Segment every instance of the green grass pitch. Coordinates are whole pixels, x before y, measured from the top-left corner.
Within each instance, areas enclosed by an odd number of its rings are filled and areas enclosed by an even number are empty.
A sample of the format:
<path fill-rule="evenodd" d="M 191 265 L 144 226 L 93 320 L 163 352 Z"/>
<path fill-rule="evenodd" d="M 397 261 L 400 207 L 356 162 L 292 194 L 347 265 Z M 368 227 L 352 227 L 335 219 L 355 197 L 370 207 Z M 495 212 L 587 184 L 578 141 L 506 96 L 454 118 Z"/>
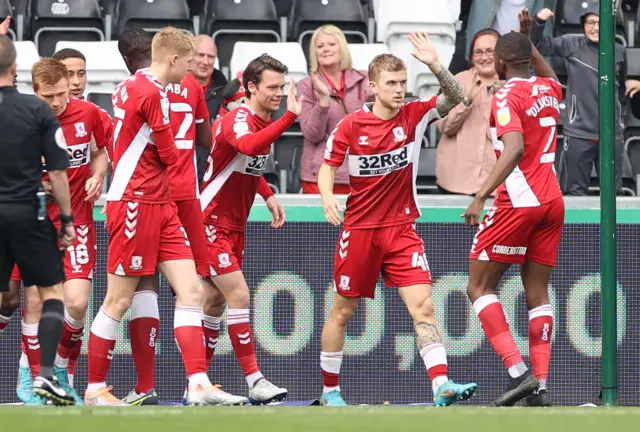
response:
<path fill-rule="evenodd" d="M 18 407 L 0 407 L 0 432 L 26 431 L 107 432 L 192 432 L 198 431 L 261 432 L 318 431 L 327 432 L 350 431 L 382 431 L 403 432 L 407 431 L 492 432 L 598 432 L 639 430 L 640 408 L 560 408 L 538 409 L 516 408 L 454 407 L 446 408 L 384 406 L 357 406 L 342 408 L 304 407 L 204 407 L 198 408 L 166 407 L 96 408 L 71 407 L 67 408 L 45 407 L 38 408 Z"/>

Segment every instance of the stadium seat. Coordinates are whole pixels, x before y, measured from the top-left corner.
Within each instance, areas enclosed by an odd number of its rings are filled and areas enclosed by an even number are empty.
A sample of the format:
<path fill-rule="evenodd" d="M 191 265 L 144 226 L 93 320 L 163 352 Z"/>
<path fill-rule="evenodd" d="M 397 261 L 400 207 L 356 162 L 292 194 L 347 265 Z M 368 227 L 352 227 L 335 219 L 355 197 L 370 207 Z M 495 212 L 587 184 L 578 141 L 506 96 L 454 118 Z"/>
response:
<path fill-rule="evenodd" d="M 283 193 L 299 193 L 301 189 L 300 170 L 300 162 L 303 144 L 303 136 L 301 132 L 295 132 L 287 131 L 274 143 L 274 153 L 275 159 L 280 175 L 281 181 L 286 188 L 286 190 L 281 189 Z"/>
<path fill-rule="evenodd" d="M 287 78 L 287 85 L 289 79 L 294 78 L 297 82 L 308 75 L 307 68 L 307 63 L 302 48 L 299 44 L 294 42 L 278 43 L 264 43 L 236 42 L 230 62 L 230 76 L 236 76 L 237 73 L 244 70 L 250 61 L 263 54 L 266 53 L 279 60 L 287 66 L 289 71 Z M 288 84 L 285 89 L 285 95 L 288 90 Z"/>
<path fill-rule="evenodd" d="M 448 3 L 441 3 L 435 8 L 427 2 L 415 2 L 411 0 L 380 0 L 380 11 L 378 25 L 377 40 L 386 44 L 392 53 L 403 59 L 407 65 L 408 78 L 407 91 L 421 97 L 437 93 L 438 83 L 435 77 L 426 66 L 422 64 L 411 55 L 414 49 L 408 39 L 408 33 L 421 31 L 429 33 L 432 41 L 437 47 L 441 63 L 447 68 L 451 61 L 455 48 L 456 33 Z"/>
<path fill-rule="evenodd" d="M 224 67 L 229 66 L 235 43 L 239 41 L 248 42 L 280 42 L 286 40 L 286 35 L 277 15 L 276 8 L 272 0 L 209 0 L 205 8 L 205 25 L 207 34 L 211 35 L 217 45 L 220 64 Z"/>
<path fill-rule="evenodd" d="M 274 2 L 276 9 L 277 15 L 280 17 L 288 17 L 292 7 L 294 0 L 274 0 Z"/>
<path fill-rule="evenodd" d="M 0 0 L 0 22 L 4 20 L 8 16 L 12 17 L 9 30 L 9 35 L 13 41 L 18 40 L 16 32 L 16 20 L 15 18 L 16 14 L 13 6 L 9 0 Z"/>
<path fill-rule="evenodd" d="M 37 63 L 40 59 L 36 46 L 32 41 L 18 41 L 14 43 L 16 49 L 17 57 L 16 61 L 17 65 L 17 85 L 19 92 L 27 94 L 33 94 L 31 71 L 33 64 Z"/>
<path fill-rule="evenodd" d="M 309 46 L 312 34 L 322 24 L 335 24 L 344 32 L 348 42 L 353 43 L 368 43 L 368 22 L 364 14 L 360 0 L 294 0 L 290 16 L 292 38 L 302 45 L 305 55 L 308 59 Z"/>
<path fill-rule="evenodd" d="M 113 117 L 113 113 L 112 94 L 110 93 L 89 93 L 87 96 L 87 100 L 93 103 L 108 112 L 111 117 Z"/>
<path fill-rule="evenodd" d="M 625 142 L 625 151 L 628 157 L 631 166 L 631 170 L 633 177 L 636 181 L 636 195 L 640 197 L 640 137 L 632 137 Z"/>
<path fill-rule="evenodd" d="M 130 76 L 127 68 L 117 48 L 117 41 L 93 42 L 81 42 L 61 41 L 56 45 L 56 50 L 67 48 L 75 48 L 84 54 L 86 58 L 87 76 L 87 93 L 106 93 L 111 94 L 117 84 Z"/>
<path fill-rule="evenodd" d="M 97 0 L 32 0 L 31 9 L 33 39 L 39 52 L 43 56 L 51 56 L 54 52 L 56 44 L 60 40 L 73 41 L 104 41 L 106 37 L 105 32 L 105 27 L 100 6 Z"/>
<path fill-rule="evenodd" d="M 369 64 L 373 59 L 375 57 L 380 54 L 389 53 L 389 49 L 386 45 L 378 43 L 379 44 L 350 44 L 348 45 L 352 60 L 354 69 L 367 71 Z"/>
<path fill-rule="evenodd" d="M 121 34 L 127 27 L 141 27 L 151 32 L 156 32 L 166 26 L 172 26 L 183 30 L 194 35 L 194 28 L 193 23 L 190 18 L 189 9 L 185 0 L 119 0 L 116 9 L 118 24 L 117 23 L 118 34 Z"/>
<path fill-rule="evenodd" d="M 420 152 L 418 172 L 416 183 L 417 183 L 417 190 L 421 193 L 433 192 L 437 190 L 435 173 L 436 159 L 436 148 L 430 147 L 428 148 L 422 148 Z"/>

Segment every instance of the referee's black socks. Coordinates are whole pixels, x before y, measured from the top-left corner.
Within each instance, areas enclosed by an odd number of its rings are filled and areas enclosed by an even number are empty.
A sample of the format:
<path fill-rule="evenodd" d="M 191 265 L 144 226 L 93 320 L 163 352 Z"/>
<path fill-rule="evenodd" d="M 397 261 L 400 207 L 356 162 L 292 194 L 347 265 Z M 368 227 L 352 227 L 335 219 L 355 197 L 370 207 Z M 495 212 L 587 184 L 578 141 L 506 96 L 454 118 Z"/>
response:
<path fill-rule="evenodd" d="M 40 376 L 51 380 L 53 374 L 53 366 L 60 340 L 62 335 L 64 324 L 64 305 L 61 300 L 53 299 L 48 299 L 43 304 L 42 313 L 38 329 L 38 336 L 41 352 L 41 357 Z"/>

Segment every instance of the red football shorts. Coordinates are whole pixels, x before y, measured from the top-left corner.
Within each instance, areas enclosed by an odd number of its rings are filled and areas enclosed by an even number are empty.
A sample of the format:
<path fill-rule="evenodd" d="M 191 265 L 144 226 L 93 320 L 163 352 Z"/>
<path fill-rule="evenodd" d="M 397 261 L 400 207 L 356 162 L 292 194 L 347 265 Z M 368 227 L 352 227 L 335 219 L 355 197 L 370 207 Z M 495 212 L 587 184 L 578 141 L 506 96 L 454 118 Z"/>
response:
<path fill-rule="evenodd" d="M 219 275 L 231 273 L 237 271 L 241 271 L 244 246 L 244 232 L 225 229 L 207 224 L 205 228 L 208 250 L 209 276 L 213 277 Z"/>
<path fill-rule="evenodd" d="M 527 260 L 549 266 L 555 266 L 564 222 L 564 202 L 562 197 L 537 207 L 513 208 L 492 207 L 483 219 L 475 236 L 469 258 L 481 261 L 490 261 L 515 264 L 522 264 Z"/>
<path fill-rule="evenodd" d="M 83 279 L 92 280 L 97 258 L 97 243 L 95 227 L 93 223 L 87 224 L 75 224 L 76 237 L 72 245 L 68 247 L 64 254 L 64 268 L 66 281 L 77 279 Z M 21 275 L 17 265 L 15 265 L 10 278 L 13 281 L 21 281 Z M 56 231 L 60 229 L 60 224 L 54 224 Z"/>
<path fill-rule="evenodd" d="M 107 273 L 125 276 L 142 276 L 155 274 L 158 263 L 175 260 L 186 259 L 194 259 L 186 233 L 178 217 L 177 208 L 174 203 L 160 204 L 148 204 L 135 202 L 113 201 L 108 203 L 107 214 L 110 235 L 108 248 Z"/>
<path fill-rule="evenodd" d="M 205 232 L 204 218 L 202 213 L 200 201 L 197 199 L 190 200 L 176 201 L 175 203 L 177 207 L 179 219 L 187 234 L 195 261 L 198 274 L 202 277 L 209 277 L 209 269 L 207 257 L 208 251 L 208 247 Z"/>
<path fill-rule="evenodd" d="M 334 286 L 337 292 L 346 297 L 361 297 L 374 298 L 375 287 L 381 272 L 387 287 L 403 287 L 421 284 L 431 284 L 431 276 L 422 239 L 418 235 L 413 224 L 406 224 L 397 226 L 371 229 L 361 229 L 343 230 L 339 239 L 334 258 Z"/>

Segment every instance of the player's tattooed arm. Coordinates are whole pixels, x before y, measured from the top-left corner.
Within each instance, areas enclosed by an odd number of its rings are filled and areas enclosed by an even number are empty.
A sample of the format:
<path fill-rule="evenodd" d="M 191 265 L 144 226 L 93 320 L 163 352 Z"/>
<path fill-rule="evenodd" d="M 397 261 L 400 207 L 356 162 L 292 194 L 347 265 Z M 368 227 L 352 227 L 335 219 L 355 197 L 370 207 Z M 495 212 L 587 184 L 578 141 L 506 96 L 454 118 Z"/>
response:
<path fill-rule="evenodd" d="M 462 102 L 464 98 L 464 90 L 449 70 L 441 66 L 440 70 L 434 73 L 440 84 L 442 92 L 437 98 L 436 103 L 436 108 L 440 116 L 443 117 L 447 115 L 449 111 Z"/>
<path fill-rule="evenodd" d="M 415 325 L 415 328 L 417 340 L 417 345 L 419 350 L 426 346 L 437 344 L 440 344 L 442 340 L 438 329 L 436 325 L 425 322 L 420 322 Z"/>

